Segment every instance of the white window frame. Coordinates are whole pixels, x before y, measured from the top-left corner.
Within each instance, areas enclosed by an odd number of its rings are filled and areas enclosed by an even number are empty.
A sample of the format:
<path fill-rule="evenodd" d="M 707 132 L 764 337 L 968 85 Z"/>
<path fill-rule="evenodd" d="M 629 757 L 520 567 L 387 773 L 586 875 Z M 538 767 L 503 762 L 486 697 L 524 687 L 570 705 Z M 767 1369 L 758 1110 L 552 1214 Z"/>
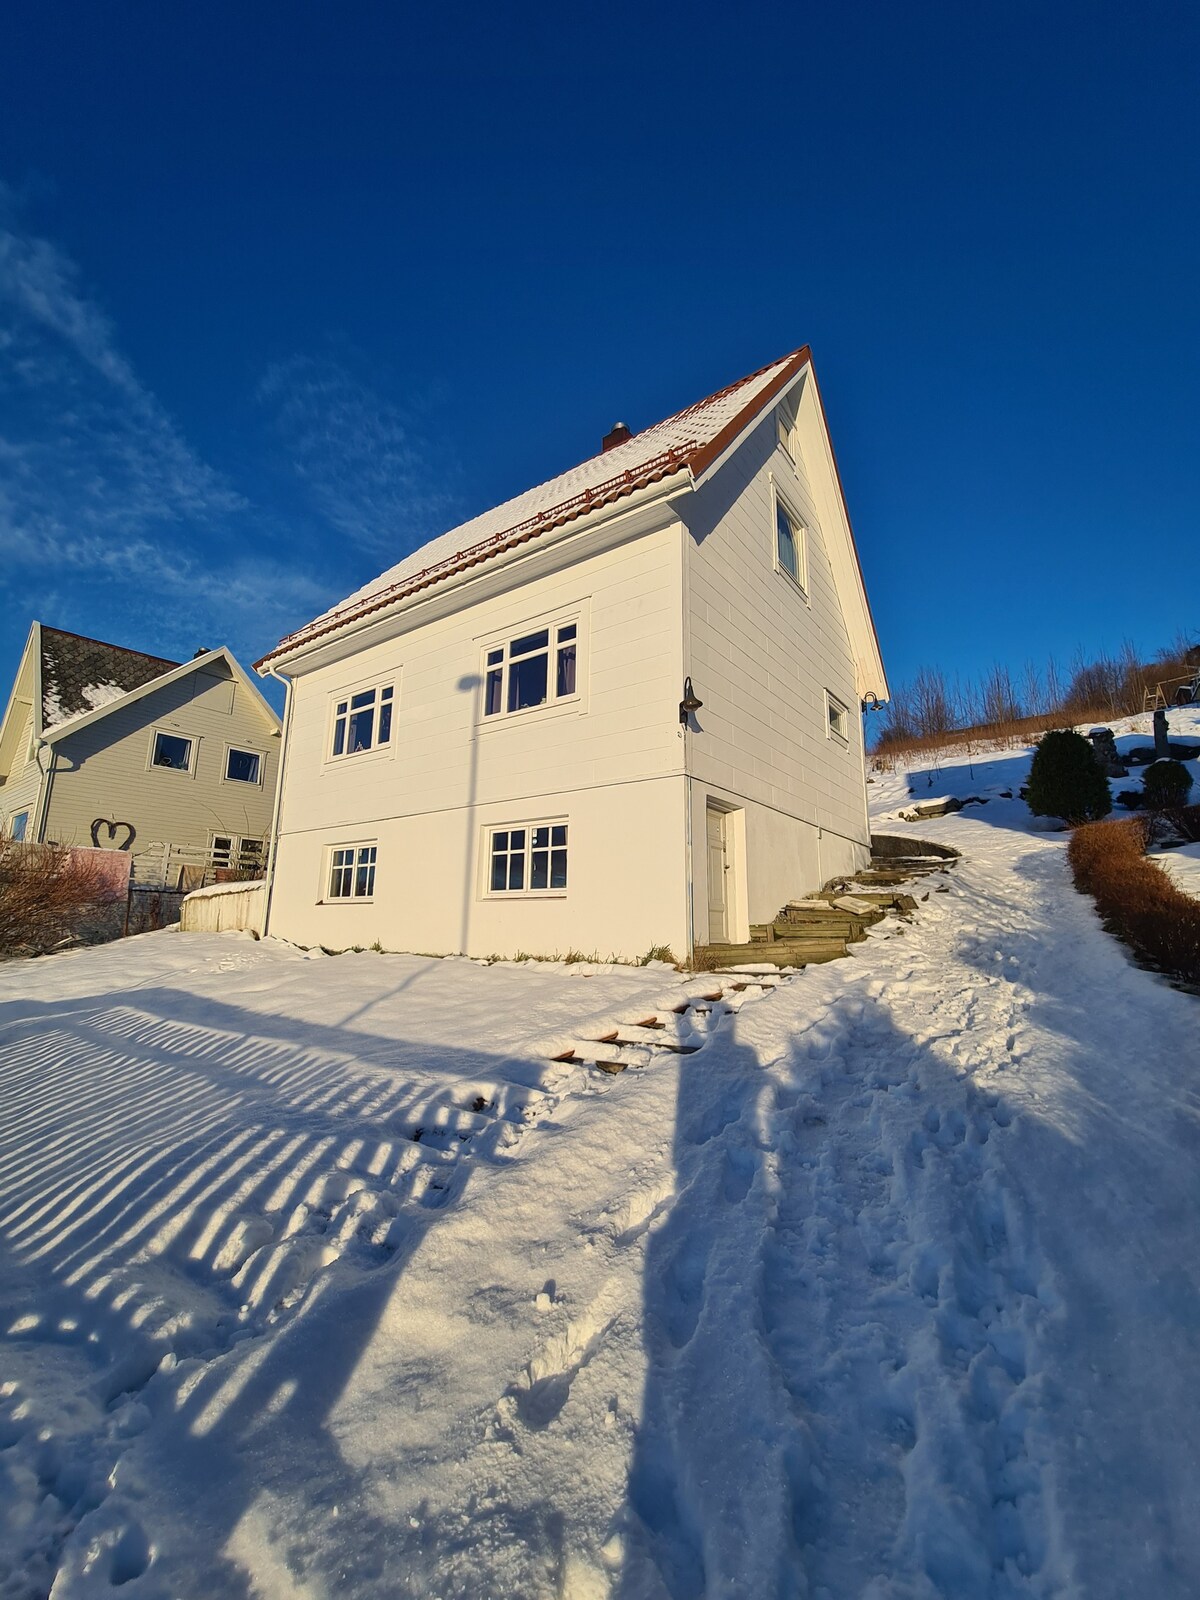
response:
<path fill-rule="evenodd" d="M 259 846 L 257 855 L 253 858 L 256 864 L 266 867 L 267 843 L 265 836 L 249 838 L 213 830 L 210 834 L 210 858 L 214 869 L 218 867 L 239 868 L 247 864 L 244 858 L 246 846 L 250 844 Z M 228 849 L 221 848 L 218 852 L 217 839 L 225 839 L 229 841 Z M 225 859 L 218 860 L 218 853 Z"/>
<path fill-rule="evenodd" d="M 325 746 L 325 762 L 330 763 L 367 759 L 388 753 L 394 744 L 399 696 L 399 672 L 388 676 L 348 686 L 330 695 Z M 371 707 L 356 708 L 360 711 L 372 710 L 372 743 L 364 749 L 343 749 L 339 752 L 335 750 L 339 722 L 345 718 L 344 746 L 349 743 L 351 721 L 355 713 L 352 703 L 354 698 L 374 695 Z M 380 716 L 385 704 L 390 707 L 389 725 L 386 738 L 377 738 Z"/>
<path fill-rule="evenodd" d="M 569 893 L 571 836 L 569 818 L 565 816 L 490 824 L 484 828 L 482 857 L 484 898 L 508 901 L 518 899 L 565 899 Z M 523 834 L 523 845 L 519 848 L 523 862 L 521 887 L 493 887 L 493 863 L 495 859 L 495 841 L 498 834 L 509 840 L 514 833 Z M 547 856 L 546 872 L 547 886 L 540 888 L 531 887 L 534 867 L 533 856 L 544 850 Z M 566 882 L 558 886 L 550 886 L 554 853 L 564 852 Z M 535 831 L 548 829 L 546 846 L 534 846 Z M 505 847 L 503 857 L 510 863 L 517 852 Z M 555 843 L 556 830 L 563 830 L 561 843 Z"/>
<path fill-rule="evenodd" d="M 776 409 L 777 443 L 792 464 L 796 465 L 798 458 L 798 451 L 796 439 L 796 420 L 789 405 L 785 403 Z"/>
<path fill-rule="evenodd" d="M 771 522 L 770 530 L 772 555 L 775 569 L 796 589 L 807 603 L 809 597 L 808 574 L 808 530 L 805 522 L 790 499 L 780 491 L 778 484 L 772 473 Z M 781 511 L 787 519 L 791 528 L 797 552 L 797 574 L 793 575 L 780 559 L 778 521 Z"/>
<path fill-rule="evenodd" d="M 584 616 L 581 608 L 577 607 L 508 628 L 485 639 L 480 650 L 480 693 L 478 715 L 479 726 L 487 728 L 509 725 L 515 720 L 578 707 L 582 704 L 582 685 L 584 662 Z M 533 659 L 545 652 L 547 658 L 547 696 L 538 704 L 509 710 L 507 703 L 510 696 L 511 668 L 514 663 Z M 574 688 L 568 693 L 558 693 L 559 654 L 574 644 Z M 543 633 L 548 634 L 545 650 L 527 650 L 514 659 L 510 654 L 512 645 Z M 491 713 L 488 709 L 493 678 L 498 672 L 500 707 Z M 562 631 L 572 629 L 573 637 L 561 638 Z"/>
<path fill-rule="evenodd" d="M 26 808 L 22 810 L 12 813 L 9 819 L 7 831 L 8 837 L 15 842 L 28 842 L 29 821 L 32 814 L 32 808 Z M 16 825 L 19 819 L 24 819 L 24 829 L 19 839 L 16 833 Z"/>
<path fill-rule="evenodd" d="M 153 727 L 151 731 L 147 761 L 147 770 L 195 778 L 198 762 L 200 739 L 197 735 L 184 733 L 172 728 Z M 159 736 L 183 740 L 189 744 L 188 765 L 183 768 L 168 766 L 158 763 L 154 759 Z"/>
<path fill-rule="evenodd" d="M 224 753 L 221 782 L 240 788 L 263 788 L 266 753 L 254 747 L 227 742 Z M 229 773 L 230 756 L 234 753 L 256 756 L 258 762 L 258 774 L 255 779 L 249 780 L 231 777 Z"/>
<path fill-rule="evenodd" d="M 850 708 L 829 691 L 825 689 L 826 721 L 826 736 L 848 746 L 850 742 Z M 840 720 L 842 727 L 836 724 Z"/>
<path fill-rule="evenodd" d="M 374 903 L 375 885 L 378 863 L 378 840 L 341 841 L 327 846 L 323 855 L 323 876 L 319 903 L 330 905 L 362 905 Z M 346 894 L 334 894 L 334 872 L 349 872 L 350 893 Z M 358 892 L 359 874 L 364 870 L 369 871 L 369 890 L 364 893 Z M 341 861 L 338 857 L 348 853 L 351 860 Z M 369 854 L 369 860 L 362 859 Z"/>

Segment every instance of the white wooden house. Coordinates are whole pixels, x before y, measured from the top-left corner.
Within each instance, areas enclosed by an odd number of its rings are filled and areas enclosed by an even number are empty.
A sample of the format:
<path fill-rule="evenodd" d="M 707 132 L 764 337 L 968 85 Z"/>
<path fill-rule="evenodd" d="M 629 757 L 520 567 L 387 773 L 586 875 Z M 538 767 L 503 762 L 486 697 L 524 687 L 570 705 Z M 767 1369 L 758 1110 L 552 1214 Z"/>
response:
<path fill-rule="evenodd" d="M 127 850 L 134 858 L 134 878 L 147 882 L 167 880 L 170 887 L 214 867 L 264 860 L 273 810 L 281 739 L 279 718 L 227 648 L 208 650 L 181 664 L 33 622 L 0 729 L 0 824 L 11 839 Z"/>
<path fill-rule="evenodd" d="M 885 676 L 808 348 L 802 349 L 639 434 L 617 425 L 592 459 L 436 539 L 285 640 L 257 666 L 286 680 L 285 747 L 267 928 L 299 943 L 477 954 L 595 952 L 631 958 L 662 945 L 681 955 L 698 944 L 743 941 L 788 900 L 869 859 L 861 702 L 887 696 Z"/>

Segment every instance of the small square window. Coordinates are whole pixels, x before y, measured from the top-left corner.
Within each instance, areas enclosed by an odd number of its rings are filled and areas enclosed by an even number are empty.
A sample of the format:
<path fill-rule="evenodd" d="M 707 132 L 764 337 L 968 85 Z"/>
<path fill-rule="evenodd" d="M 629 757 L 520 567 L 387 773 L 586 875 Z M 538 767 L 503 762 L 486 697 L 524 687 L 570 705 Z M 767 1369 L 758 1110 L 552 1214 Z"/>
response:
<path fill-rule="evenodd" d="M 226 776 L 228 780 L 258 785 L 260 779 L 261 758 L 257 753 L 234 749 L 229 749 L 227 757 L 227 767 Z"/>
<path fill-rule="evenodd" d="M 193 741 L 184 737 L 165 733 L 157 732 L 154 738 L 152 762 L 154 766 L 180 771 L 189 771 L 191 766 Z"/>
<path fill-rule="evenodd" d="M 826 690 L 827 724 L 829 733 L 844 741 L 848 741 L 850 729 L 848 708 Z"/>

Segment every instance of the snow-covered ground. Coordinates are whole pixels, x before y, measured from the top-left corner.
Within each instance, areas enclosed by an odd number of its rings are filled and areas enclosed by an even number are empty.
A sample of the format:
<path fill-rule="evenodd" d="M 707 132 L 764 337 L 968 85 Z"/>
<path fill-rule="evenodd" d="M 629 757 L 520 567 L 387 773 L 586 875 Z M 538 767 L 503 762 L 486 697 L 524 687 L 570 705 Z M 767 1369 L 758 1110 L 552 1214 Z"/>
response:
<path fill-rule="evenodd" d="M 971 771 L 877 775 L 871 791 L 882 831 L 924 833 L 964 852 L 956 870 L 923 882 L 917 918 L 880 924 L 847 960 L 741 990 L 661 969 L 569 970 L 373 955 L 322 957 L 234 935 L 161 935 L 0 969 L 0 1596 L 124 1596 L 756 1597 L 875 1600 L 1200 1594 L 1200 1123 L 1198 1001 L 1133 966 L 1068 882 L 1063 835 L 1034 833 L 1018 799 L 1028 753 L 1003 752 Z M 900 823 L 914 793 L 981 794 L 991 803 L 923 824 Z M 630 1067 L 618 1076 L 550 1057 L 616 1029 L 632 1043 L 586 1046 Z"/>

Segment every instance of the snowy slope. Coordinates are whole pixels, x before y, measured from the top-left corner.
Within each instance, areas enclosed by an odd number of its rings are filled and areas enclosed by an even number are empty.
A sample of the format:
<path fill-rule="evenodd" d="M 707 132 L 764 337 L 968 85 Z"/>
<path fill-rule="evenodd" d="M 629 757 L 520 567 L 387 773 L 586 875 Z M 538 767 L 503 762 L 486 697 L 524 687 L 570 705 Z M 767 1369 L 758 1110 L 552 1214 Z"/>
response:
<path fill-rule="evenodd" d="M 570 971 L 366 955 L 322 959 L 232 936 L 161 935 L 0 970 L 0 1063 L 5 1111 L 0 1150 L 0 1594 L 179 1596 L 859 1597 L 1193 1596 L 1200 1591 L 1200 1243 L 1194 1196 L 1200 1147 L 1196 1001 L 1132 966 L 1068 883 L 1063 835 L 1032 834 L 1021 802 L 1000 800 L 919 826 L 890 820 L 910 803 L 907 775 L 880 774 L 871 791 L 888 830 L 923 833 L 964 851 L 908 924 L 881 923 L 848 960 L 707 1004 L 714 980 L 652 971 Z M 610 1045 L 631 1064 L 619 1077 L 545 1059 L 570 1043 L 655 1016 L 690 1055 Z M 1026 757 L 1000 754 L 992 787 L 1004 788 Z"/>

